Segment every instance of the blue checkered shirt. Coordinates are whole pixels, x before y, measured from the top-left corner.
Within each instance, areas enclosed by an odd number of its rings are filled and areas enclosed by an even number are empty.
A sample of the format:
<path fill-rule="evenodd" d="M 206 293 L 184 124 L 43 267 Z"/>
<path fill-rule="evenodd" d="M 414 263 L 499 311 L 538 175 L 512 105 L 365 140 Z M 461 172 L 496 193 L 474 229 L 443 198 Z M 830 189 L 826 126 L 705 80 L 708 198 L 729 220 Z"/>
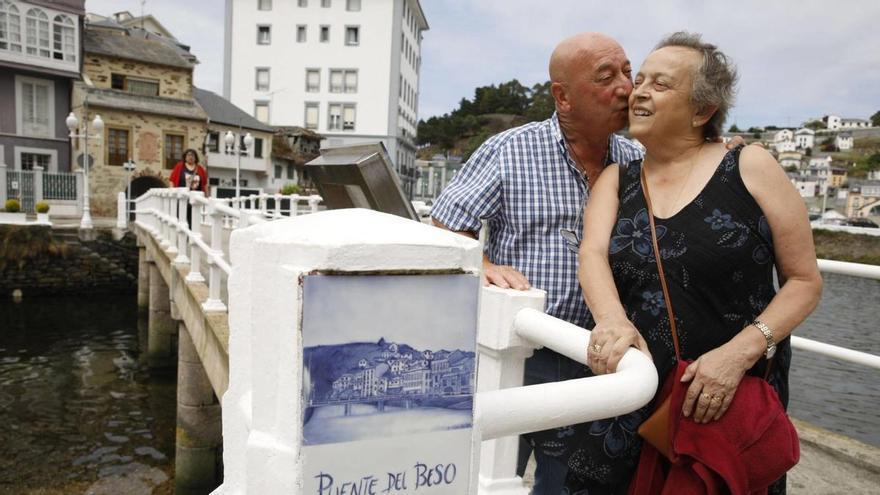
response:
<path fill-rule="evenodd" d="M 432 208 L 432 217 L 453 231 L 479 232 L 482 218 L 488 220 L 489 234 L 486 249 L 489 258 L 494 264 L 510 265 L 525 275 L 532 286 L 548 291 L 546 313 L 582 327 L 590 325 L 589 315 L 577 278 L 577 257 L 560 233 L 561 229 L 571 229 L 580 239 L 583 208 L 588 195 L 587 184 L 571 157 L 555 113 L 550 119 L 508 130 L 492 137 L 476 150 L 467 163 L 442 192 Z M 630 140 L 611 134 L 605 163 L 628 163 L 643 156 L 641 148 Z"/>

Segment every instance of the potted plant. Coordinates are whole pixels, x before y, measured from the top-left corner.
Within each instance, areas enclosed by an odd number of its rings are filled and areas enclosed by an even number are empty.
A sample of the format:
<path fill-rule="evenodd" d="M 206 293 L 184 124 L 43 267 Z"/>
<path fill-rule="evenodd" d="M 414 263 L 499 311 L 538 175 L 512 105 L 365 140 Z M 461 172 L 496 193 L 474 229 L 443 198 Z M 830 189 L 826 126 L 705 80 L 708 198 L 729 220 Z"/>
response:
<path fill-rule="evenodd" d="M 35 204 L 35 209 L 37 213 L 37 222 L 40 223 L 50 224 L 49 216 L 49 212 L 50 206 L 47 202 L 42 201 Z"/>
<path fill-rule="evenodd" d="M 26 222 L 26 214 L 21 212 L 21 202 L 17 199 L 8 199 L 5 203 L 3 212 L 0 212 L 0 223 L 13 224 L 22 224 Z"/>

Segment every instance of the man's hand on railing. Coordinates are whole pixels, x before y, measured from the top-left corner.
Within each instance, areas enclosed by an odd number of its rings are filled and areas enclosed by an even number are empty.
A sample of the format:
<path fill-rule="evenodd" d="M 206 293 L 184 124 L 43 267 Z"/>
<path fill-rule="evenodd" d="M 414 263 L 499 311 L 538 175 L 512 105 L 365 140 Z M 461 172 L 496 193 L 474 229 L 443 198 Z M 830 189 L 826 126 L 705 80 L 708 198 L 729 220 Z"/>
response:
<path fill-rule="evenodd" d="M 630 347 L 634 347 L 640 350 L 650 358 L 651 354 L 645 340 L 629 320 L 624 317 L 606 318 L 598 323 L 592 331 L 587 348 L 587 363 L 594 374 L 598 375 L 615 372 L 621 359 Z"/>
<path fill-rule="evenodd" d="M 530 289 L 530 285 L 526 277 L 514 268 L 506 265 L 497 265 L 488 260 L 486 256 L 483 257 L 483 286 L 494 285 L 505 289 L 510 288 L 518 290 L 526 290 Z"/>

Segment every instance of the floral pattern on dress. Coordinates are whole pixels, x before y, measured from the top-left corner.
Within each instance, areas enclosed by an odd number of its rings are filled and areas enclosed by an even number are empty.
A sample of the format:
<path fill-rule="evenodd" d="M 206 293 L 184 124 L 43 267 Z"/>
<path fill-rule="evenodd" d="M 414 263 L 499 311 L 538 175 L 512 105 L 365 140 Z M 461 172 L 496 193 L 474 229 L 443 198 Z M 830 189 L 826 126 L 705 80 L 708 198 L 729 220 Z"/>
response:
<path fill-rule="evenodd" d="M 658 316 L 665 305 L 664 299 L 662 291 L 642 291 L 642 297 L 643 301 L 640 309 L 648 311 L 654 316 Z"/>
<path fill-rule="evenodd" d="M 732 216 L 729 214 L 724 214 L 717 208 L 713 210 L 712 215 L 704 218 L 704 221 L 710 225 L 713 231 L 722 229 L 733 229 L 736 225 L 731 220 Z"/>
<path fill-rule="evenodd" d="M 653 249 L 651 232 L 647 209 L 643 208 L 637 212 L 633 218 L 619 218 L 616 228 L 616 235 L 612 236 L 609 250 L 610 254 L 616 254 L 628 248 L 643 259 L 653 259 Z M 655 225 L 658 241 L 663 238 L 667 230 L 665 226 L 661 225 Z"/>

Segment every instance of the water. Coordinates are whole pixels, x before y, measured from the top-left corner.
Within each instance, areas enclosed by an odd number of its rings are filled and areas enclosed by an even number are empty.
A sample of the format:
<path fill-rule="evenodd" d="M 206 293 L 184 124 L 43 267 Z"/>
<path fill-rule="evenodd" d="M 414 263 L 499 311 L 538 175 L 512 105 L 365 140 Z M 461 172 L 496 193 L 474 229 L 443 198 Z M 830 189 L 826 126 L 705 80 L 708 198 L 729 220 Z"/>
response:
<path fill-rule="evenodd" d="M 82 298 L 49 298 L 25 300 L 22 304 L 0 301 L 0 494 L 137 493 L 169 493 L 173 471 L 175 413 L 175 376 L 150 376 L 145 363 L 145 323 L 138 321 L 135 295 Z"/>
<path fill-rule="evenodd" d="M 145 329 L 137 317 L 134 295 L 93 298 L 51 298 L 27 300 L 20 304 L 0 301 L 0 494 L 128 494 L 171 493 L 173 471 L 175 411 L 175 376 L 150 376 L 145 365 Z M 792 367 L 790 412 L 792 416 L 880 447 L 880 382 L 877 371 L 796 351 Z M 797 335 L 880 355 L 880 282 L 826 274 L 824 298 L 818 310 L 796 331 Z"/>
<path fill-rule="evenodd" d="M 794 417 L 859 440 L 880 447 L 880 371 L 862 366 L 838 361 L 804 351 L 794 350 L 790 382 L 791 388 L 789 412 Z M 795 335 L 880 356 L 880 281 L 823 273 L 825 284 L 820 307 L 796 330 Z"/>

